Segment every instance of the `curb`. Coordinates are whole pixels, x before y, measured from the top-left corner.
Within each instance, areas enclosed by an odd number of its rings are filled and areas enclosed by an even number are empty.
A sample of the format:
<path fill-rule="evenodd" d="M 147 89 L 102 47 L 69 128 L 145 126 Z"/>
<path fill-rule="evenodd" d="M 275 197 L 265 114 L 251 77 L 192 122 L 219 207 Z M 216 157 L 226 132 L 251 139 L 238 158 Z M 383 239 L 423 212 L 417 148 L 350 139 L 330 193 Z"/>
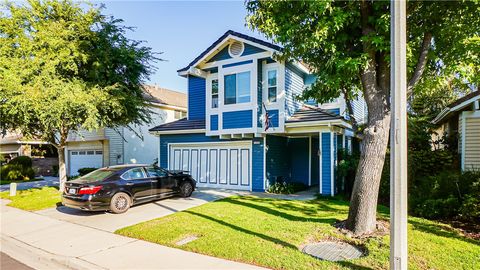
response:
<path fill-rule="evenodd" d="M 107 269 L 75 257 L 57 255 L 32 246 L 14 238 L 1 234 L 1 251 L 7 254 L 17 260 L 35 269 L 45 269 L 47 270 L 54 269 L 87 270 L 92 269 Z"/>

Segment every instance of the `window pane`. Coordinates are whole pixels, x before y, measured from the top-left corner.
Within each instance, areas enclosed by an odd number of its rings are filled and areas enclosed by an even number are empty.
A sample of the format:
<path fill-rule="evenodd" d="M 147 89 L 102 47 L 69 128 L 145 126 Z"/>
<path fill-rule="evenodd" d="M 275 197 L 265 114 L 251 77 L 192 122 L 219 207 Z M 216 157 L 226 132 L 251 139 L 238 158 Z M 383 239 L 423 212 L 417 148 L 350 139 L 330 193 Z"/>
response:
<path fill-rule="evenodd" d="M 225 104 L 235 104 L 236 102 L 236 75 L 234 74 L 232 75 L 226 75 L 224 78 L 225 84 L 224 89 L 225 87 Z"/>
<path fill-rule="evenodd" d="M 212 96 L 212 108 L 218 108 L 218 95 L 214 95 L 216 96 Z"/>
<path fill-rule="evenodd" d="M 140 168 L 135 168 L 125 172 L 122 176 L 123 178 L 129 180 L 136 179 L 140 179 L 144 177 L 143 174 L 142 169 Z"/>
<path fill-rule="evenodd" d="M 275 87 L 269 87 L 268 90 L 268 101 L 271 102 L 276 102 L 277 96 L 277 88 Z"/>
<path fill-rule="evenodd" d="M 218 94 L 218 80 L 214 79 L 216 80 L 212 80 L 212 90 L 211 88 L 212 95 L 217 94 Z"/>
<path fill-rule="evenodd" d="M 268 72 L 268 86 L 276 86 L 277 84 L 277 74 L 276 70 L 271 70 L 269 71 Z"/>
<path fill-rule="evenodd" d="M 162 177 L 166 176 L 166 173 L 162 170 L 158 168 L 152 167 L 148 167 L 147 170 L 149 176 L 152 177 Z"/>
<path fill-rule="evenodd" d="M 237 103 L 243 103 L 250 102 L 250 72 L 244 72 L 242 73 L 238 73 L 237 76 L 237 86 L 238 90 Z"/>

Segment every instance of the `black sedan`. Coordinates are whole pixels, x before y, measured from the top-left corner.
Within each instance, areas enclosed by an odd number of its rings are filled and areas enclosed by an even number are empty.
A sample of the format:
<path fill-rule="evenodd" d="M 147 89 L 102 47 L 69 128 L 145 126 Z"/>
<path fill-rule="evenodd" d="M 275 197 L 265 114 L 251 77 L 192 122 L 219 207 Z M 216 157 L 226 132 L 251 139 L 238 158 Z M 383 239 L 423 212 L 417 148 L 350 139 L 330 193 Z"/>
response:
<path fill-rule="evenodd" d="M 132 205 L 177 195 L 184 197 L 190 197 L 196 186 L 196 181 L 188 174 L 181 171 L 171 171 L 154 166 L 146 165 L 121 165 L 102 168 L 94 171 L 80 178 L 71 181 L 67 181 L 62 197 L 62 204 L 68 207 L 91 211 L 96 211 L 109 210 L 114 213 L 125 213 Z"/>

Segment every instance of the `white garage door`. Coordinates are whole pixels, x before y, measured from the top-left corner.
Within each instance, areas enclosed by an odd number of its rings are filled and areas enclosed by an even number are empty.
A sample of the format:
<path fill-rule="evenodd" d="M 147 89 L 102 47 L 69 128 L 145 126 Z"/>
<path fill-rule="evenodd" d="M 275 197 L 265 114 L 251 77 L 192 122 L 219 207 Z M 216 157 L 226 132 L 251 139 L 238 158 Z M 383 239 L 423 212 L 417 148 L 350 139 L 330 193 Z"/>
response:
<path fill-rule="evenodd" d="M 238 142 L 199 144 L 170 144 L 169 151 L 169 168 L 175 170 L 182 170 L 189 171 L 192 176 L 197 182 L 197 186 L 202 187 L 207 187 L 246 190 L 251 190 L 251 141 Z"/>
<path fill-rule="evenodd" d="M 92 168 L 101 168 L 103 165 L 103 150 L 76 150 L 74 151 L 69 151 L 69 175 L 78 175 L 78 169 L 87 167 Z"/>

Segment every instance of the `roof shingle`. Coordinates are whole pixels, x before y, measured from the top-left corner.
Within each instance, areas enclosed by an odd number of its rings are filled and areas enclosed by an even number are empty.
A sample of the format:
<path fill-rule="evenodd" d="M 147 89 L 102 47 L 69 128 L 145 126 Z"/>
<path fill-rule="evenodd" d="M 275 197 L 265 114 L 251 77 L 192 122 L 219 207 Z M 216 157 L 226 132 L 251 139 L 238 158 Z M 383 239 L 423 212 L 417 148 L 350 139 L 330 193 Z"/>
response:
<path fill-rule="evenodd" d="M 180 107 L 187 109 L 187 95 L 183 93 L 176 91 L 149 85 L 144 85 L 145 90 L 143 95 L 146 100 L 150 102 Z"/>
<path fill-rule="evenodd" d="M 186 130 L 205 129 L 205 121 L 204 119 L 194 120 L 188 120 L 189 119 L 185 118 L 176 121 L 163 124 L 150 129 L 149 131 L 167 131 Z"/>

